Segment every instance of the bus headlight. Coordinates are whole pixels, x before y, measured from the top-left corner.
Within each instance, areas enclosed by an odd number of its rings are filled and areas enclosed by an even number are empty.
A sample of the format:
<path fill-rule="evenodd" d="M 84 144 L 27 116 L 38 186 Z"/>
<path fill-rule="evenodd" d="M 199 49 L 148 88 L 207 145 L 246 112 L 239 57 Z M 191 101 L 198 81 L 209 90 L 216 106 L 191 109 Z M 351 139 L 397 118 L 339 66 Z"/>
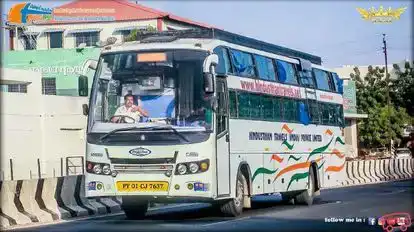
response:
<path fill-rule="evenodd" d="M 185 164 L 179 164 L 177 168 L 177 170 L 180 175 L 184 175 L 187 171 L 187 168 Z"/>
<path fill-rule="evenodd" d="M 209 168 L 209 159 L 205 159 L 205 160 L 182 163 L 177 164 L 176 168 L 175 175 L 194 174 L 204 172 L 208 170 Z M 187 166 L 189 171 L 187 173 Z"/>
<path fill-rule="evenodd" d="M 112 172 L 110 168 L 110 164 L 104 163 L 98 163 L 87 161 L 86 162 L 86 172 L 89 173 L 100 175 L 111 175 Z"/>
<path fill-rule="evenodd" d="M 108 175 L 112 174 L 111 173 L 110 166 L 107 164 L 103 166 L 102 170 L 103 174 Z"/>
<path fill-rule="evenodd" d="M 97 174 L 101 174 L 102 173 L 102 169 L 100 164 L 95 164 L 93 168 L 93 171 Z"/>
<path fill-rule="evenodd" d="M 189 169 L 191 173 L 195 173 L 199 170 L 199 166 L 195 163 L 190 163 L 189 168 Z"/>

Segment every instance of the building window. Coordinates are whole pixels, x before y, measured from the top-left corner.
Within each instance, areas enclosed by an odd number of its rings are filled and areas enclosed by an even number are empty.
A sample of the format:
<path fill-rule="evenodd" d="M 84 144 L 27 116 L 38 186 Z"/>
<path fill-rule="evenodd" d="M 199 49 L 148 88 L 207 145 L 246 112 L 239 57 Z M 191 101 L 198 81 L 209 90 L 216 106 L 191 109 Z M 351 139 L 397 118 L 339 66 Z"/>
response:
<path fill-rule="evenodd" d="M 75 36 L 75 47 L 78 47 L 80 44 L 85 43 L 87 47 L 96 46 L 96 43 L 99 42 L 99 32 L 83 32 L 81 33 L 76 33 Z"/>
<path fill-rule="evenodd" d="M 1 91 L 4 92 L 14 92 L 23 93 L 27 93 L 27 84 L 2 84 L 1 87 Z"/>
<path fill-rule="evenodd" d="M 42 94 L 47 95 L 56 95 L 56 78 L 42 78 Z"/>
<path fill-rule="evenodd" d="M 49 46 L 51 49 L 54 48 L 63 48 L 63 32 L 50 32 L 49 35 Z"/>

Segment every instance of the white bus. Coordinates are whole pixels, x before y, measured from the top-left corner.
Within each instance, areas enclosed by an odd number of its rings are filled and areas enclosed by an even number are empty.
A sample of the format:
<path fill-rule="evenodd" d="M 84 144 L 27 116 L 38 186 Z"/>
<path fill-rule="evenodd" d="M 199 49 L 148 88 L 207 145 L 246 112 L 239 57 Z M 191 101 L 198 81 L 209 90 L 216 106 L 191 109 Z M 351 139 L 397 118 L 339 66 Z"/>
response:
<path fill-rule="evenodd" d="M 112 44 L 105 47 L 98 61 L 87 61 L 85 69 L 96 69 L 91 91 L 89 106 L 84 106 L 84 114 L 88 116 L 85 183 L 87 197 L 122 196 L 122 207 L 128 218 L 141 218 L 147 213 L 148 202 L 209 202 L 221 209 L 225 215 L 234 216 L 241 215 L 243 208 L 250 208 L 252 196 L 277 193 L 281 193 L 284 199 L 311 206 L 314 198 L 327 183 L 339 183 L 345 162 L 343 130 L 344 124 L 342 98 L 342 82 L 334 72 L 322 67 L 319 57 L 215 29 L 146 33 L 138 41 Z M 79 95 L 87 93 L 87 79 L 82 75 L 79 80 Z"/>

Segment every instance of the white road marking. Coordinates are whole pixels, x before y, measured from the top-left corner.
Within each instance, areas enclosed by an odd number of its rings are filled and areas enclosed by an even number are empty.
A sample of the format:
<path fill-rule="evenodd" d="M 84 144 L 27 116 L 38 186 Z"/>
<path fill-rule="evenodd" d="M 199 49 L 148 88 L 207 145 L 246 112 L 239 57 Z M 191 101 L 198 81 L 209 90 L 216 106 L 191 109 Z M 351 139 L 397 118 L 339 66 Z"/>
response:
<path fill-rule="evenodd" d="M 229 220 L 217 222 L 206 224 L 200 226 L 210 226 L 215 225 L 228 223 L 242 220 L 250 218 L 250 216 L 246 217 L 240 218 L 239 219 Z"/>

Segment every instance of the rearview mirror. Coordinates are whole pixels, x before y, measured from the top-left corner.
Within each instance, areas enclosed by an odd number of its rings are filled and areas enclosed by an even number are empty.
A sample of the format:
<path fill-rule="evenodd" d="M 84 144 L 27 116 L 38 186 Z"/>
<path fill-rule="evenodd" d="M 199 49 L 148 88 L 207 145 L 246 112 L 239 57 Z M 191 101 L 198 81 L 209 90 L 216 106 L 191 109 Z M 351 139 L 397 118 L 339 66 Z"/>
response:
<path fill-rule="evenodd" d="M 78 92 L 79 96 L 88 96 L 88 77 L 83 75 L 80 75 L 78 78 Z"/>
<path fill-rule="evenodd" d="M 83 115 L 87 116 L 89 112 L 88 104 L 84 104 L 82 105 L 83 111 Z"/>
<path fill-rule="evenodd" d="M 82 75 L 86 76 L 89 69 L 96 70 L 97 68 L 97 64 L 99 63 L 95 60 L 90 59 L 86 60 L 83 66 L 82 73 Z"/>
<path fill-rule="evenodd" d="M 210 94 L 214 93 L 214 78 L 213 74 L 209 73 L 205 73 L 203 74 L 204 84 L 204 91 L 206 94 Z"/>
<path fill-rule="evenodd" d="M 204 61 L 203 66 L 203 71 L 204 73 L 208 73 L 210 72 L 210 68 L 211 66 L 215 66 L 219 63 L 219 59 L 217 55 L 216 54 L 212 54 L 208 56 L 207 56 Z"/>

